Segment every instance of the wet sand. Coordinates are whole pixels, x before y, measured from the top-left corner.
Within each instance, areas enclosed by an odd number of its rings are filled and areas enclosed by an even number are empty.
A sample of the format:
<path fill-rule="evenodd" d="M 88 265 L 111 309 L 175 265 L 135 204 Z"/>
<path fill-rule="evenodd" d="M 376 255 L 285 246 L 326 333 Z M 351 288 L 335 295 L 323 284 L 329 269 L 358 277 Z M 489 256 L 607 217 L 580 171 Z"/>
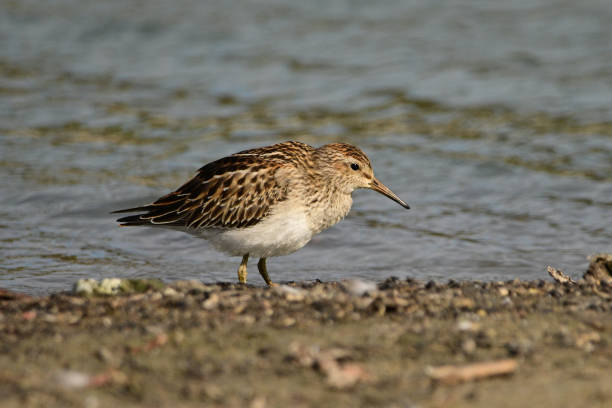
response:
<path fill-rule="evenodd" d="M 123 281 L 118 294 L 106 296 L 62 293 L 33 298 L 7 291 L 0 292 L 0 397 L 4 407 L 65 406 L 104 407 L 108 406 L 339 407 L 374 406 L 397 407 L 612 406 L 612 347 L 612 282 L 587 276 L 578 282 L 530 281 L 437 283 L 390 278 L 376 285 L 362 281 L 295 283 L 270 288 L 224 283 L 175 282 L 166 286 L 156 281 Z"/>

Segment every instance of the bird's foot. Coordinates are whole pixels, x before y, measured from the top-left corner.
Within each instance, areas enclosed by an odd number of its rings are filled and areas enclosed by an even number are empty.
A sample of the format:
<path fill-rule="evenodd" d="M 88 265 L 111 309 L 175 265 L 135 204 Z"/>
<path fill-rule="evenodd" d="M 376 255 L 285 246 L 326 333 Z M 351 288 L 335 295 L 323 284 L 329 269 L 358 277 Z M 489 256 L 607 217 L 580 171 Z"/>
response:
<path fill-rule="evenodd" d="M 238 269 L 238 279 L 241 284 L 246 284 L 247 278 L 247 264 L 249 256 L 249 254 L 245 254 L 247 255 L 244 255 L 241 263 Z"/>

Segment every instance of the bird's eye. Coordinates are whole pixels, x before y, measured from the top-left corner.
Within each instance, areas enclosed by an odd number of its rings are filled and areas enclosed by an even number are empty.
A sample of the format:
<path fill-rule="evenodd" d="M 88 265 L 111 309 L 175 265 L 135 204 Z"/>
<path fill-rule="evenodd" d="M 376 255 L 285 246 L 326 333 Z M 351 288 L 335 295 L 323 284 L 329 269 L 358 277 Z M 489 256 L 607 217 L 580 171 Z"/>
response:
<path fill-rule="evenodd" d="M 351 165 L 350 166 L 352 170 L 356 171 L 360 169 L 360 166 L 356 163 L 351 163 Z"/>

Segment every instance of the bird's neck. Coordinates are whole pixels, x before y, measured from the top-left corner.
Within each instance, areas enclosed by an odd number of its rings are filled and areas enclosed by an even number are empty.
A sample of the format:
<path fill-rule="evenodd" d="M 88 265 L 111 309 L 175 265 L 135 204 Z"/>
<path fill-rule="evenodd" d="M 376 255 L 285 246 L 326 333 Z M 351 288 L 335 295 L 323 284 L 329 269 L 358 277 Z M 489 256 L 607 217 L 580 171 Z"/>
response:
<path fill-rule="evenodd" d="M 304 202 L 307 216 L 311 225 L 311 229 L 314 234 L 318 233 L 332 226 L 344 218 L 350 210 L 352 205 L 352 199 L 351 194 L 340 189 L 334 183 L 326 182 L 324 177 L 321 177 L 313 183 L 307 183 L 307 187 L 308 191 L 305 197 L 310 197 Z"/>

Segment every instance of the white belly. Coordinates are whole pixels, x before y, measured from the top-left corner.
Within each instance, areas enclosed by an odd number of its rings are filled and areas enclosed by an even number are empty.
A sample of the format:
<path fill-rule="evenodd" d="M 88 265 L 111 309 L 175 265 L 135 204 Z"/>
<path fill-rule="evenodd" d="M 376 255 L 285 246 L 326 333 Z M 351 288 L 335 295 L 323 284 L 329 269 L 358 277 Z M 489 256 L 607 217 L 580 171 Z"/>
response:
<path fill-rule="evenodd" d="M 301 248 L 311 240 L 313 233 L 310 228 L 306 215 L 302 209 L 291 209 L 288 205 L 278 209 L 264 220 L 253 226 L 245 229 L 188 231 L 208 240 L 220 251 L 235 256 L 242 256 L 248 253 L 251 257 L 266 257 L 286 255 L 294 252 Z"/>

